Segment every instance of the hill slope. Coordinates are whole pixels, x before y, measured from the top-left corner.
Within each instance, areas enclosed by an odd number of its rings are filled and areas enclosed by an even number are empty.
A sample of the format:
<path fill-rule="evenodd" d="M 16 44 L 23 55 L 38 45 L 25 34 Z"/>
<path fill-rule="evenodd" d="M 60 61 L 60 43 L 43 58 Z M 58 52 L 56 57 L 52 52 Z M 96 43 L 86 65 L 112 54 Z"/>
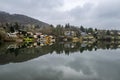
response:
<path fill-rule="evenodd" d="M 43 26 L 47 27 L 50 25 L 48 24 L 38 20 L 24 15 L 18 14 L 11 14 L 1 11 L 0 12 L 0 23 L 7 23 L 5 22 L 11 23 L 18 22 L 20 24 L 25 25 L 30 24 L 39 25 L 41 27 L 45 27 Z"/>

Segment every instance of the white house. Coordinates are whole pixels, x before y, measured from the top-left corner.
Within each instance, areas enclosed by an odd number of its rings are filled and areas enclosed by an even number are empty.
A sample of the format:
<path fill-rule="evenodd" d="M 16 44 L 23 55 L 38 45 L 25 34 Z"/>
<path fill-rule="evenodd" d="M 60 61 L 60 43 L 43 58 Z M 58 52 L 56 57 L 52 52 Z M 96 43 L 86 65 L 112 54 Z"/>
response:
<path fill-rule="evenodd" d="M 76 32 L 74 31 L 65 31 L 64 34 L 66 36 L 76 36 Z"/>
<path fill-rule="evenodd" d="M 18 36 L 17 37 L 17 32 L 13 32 L 15 33 L 7 33 L 8 36 L 11 37 L 17 38 Z"/>

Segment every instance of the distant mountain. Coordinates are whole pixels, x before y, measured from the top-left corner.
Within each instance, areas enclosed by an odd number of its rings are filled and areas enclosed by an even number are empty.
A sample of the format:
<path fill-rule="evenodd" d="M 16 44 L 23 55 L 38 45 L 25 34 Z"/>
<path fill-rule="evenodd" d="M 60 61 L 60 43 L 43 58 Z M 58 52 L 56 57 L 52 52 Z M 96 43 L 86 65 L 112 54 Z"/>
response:
<path fill-rule="evenodd" d="M 10 14 L 6 12 L 0 11 L 0 23 L 7 23 L 5 22 L 12 23 L 17 22 L 22 25 L 32 24 L 37 25 L 41 26 L 39 27 L 45 27 L 43 26 L 47 27 L 50 25 L 46 23 L 38 20 L 24 15 L 18 14 Z"/>

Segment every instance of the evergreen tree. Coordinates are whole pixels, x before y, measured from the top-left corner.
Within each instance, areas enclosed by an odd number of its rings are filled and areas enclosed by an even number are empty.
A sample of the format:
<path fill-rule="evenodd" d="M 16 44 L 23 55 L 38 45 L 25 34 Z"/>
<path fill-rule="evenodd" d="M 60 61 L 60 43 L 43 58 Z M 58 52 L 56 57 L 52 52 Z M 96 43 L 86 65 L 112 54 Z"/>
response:
<path fill-rule="evenodd" d="M 108 29 L 106 32 L 106 35 L 110 35 L 110 31 Z"/>
<path fill-rule="evenodd" d="M 14 29 L 18 31 L 20 26 L 19 26 L 17 22 L 15 22 L 14 27 L 13 25 Z"/>
<path fill-rule="evenodd" d="M 83 32 L 85 32 L 85 28 L 82 26 L 80 26 L 80 30 Z"/>
<path fill-rule="evenodd" d="M 65 28 L 70 28 L 70 24 L 69 23 L 65 25 Z"/>

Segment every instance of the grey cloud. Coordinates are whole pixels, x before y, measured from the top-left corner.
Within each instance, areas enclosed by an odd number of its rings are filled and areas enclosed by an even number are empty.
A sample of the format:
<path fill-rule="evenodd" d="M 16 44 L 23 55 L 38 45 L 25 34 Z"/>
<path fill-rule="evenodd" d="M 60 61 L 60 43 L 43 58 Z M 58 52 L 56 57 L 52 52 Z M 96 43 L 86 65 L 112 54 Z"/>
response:
<path fill-rule="evenodd" d="M 24 14 L 29 16 L 40 20 L 46 22 L 50 24 L 61 24 L 70 23 L 70 24 L 79 26 L 82 25 L 86 27 L 94 27 L 106 29 L 120 29 L 119 27 L 120 23 L 120 10 L 119 12 L 120 4 L 119 6 L 120 1 L 118 0 L 94 0 L 94 1 L 99 3 L 97 5 L 93 3 L 85 1 L 87 2 L 81 7 L 82 6 L 77 6 L 77 7 L 69 11 L 59 11 L 59 8 L 63 6 L 64 4 L 63 0 L 11 0 L 13 1 L 7 0 L 1 0 L 0 3 L 0 10 L 1 10 L 12 13 Z"/>
<path fill-rule="evenodd" d="M 73 17 L 75 18 L 74 23 L 75 24 L 79 25 L 80 24 L 85 25 L 87 27 L 94 27 L 106 29 L 120 29 L 119 27 L 120 23 L 120 10 L 119 12 L 120 4 L 119 6 L 120 1 L 119 0 L 111 1 L 107 0 L 103 2 L 102 1 L 100 2 L 99 3 L 97 6 L 93 4 L 89 4 L 89 3 L 86 4 L 82 7 L 77 7 L 73 10 L 71 12 Z"/>
<path fill-rule="evenodd" d="M 22 9 L 27 8 L 39 8 L 37 9 L 41 8 L 39 9 L 43 8 L 47 8 L 50 9 L 54 7 L 56 7 L 62 5 L 62 0 L 55 0 L 57 1 L 51 0 L 17 0 L 19 1 L 14 0 L 10 1 L 11 0 L 1 0 L 1 3 L 0 4 L 6 6 L 8 5 L 13 7 L 16 8 L 24 8 Z"/>
<path fill-rule="evenodd" d="M 83 7 L 79 6 L 70 11 L 69 13 L 74 19 L 75 20 L 69 23 L 73 23 L 75 25 L 79 25 L 77 26 L 84 25 L 85 25 L 91 23 L 92 18 L 91 15 L 92 11 L 94 7 L 94 5 L 90 3 L 86 3 Z M 89 26 L 87 25 L 86 28 L 87 26 L 90 27 L 90 24 Z"/>
<path fill-rule="evenodd" d="M 70 15 L 76 18 L 85 19 L 89 17 L 89 14 L 87 13 L 90 13 L 92 9 L 93 5 L 93 4 L 88 3 L 83 6 L 84 7 L 79 6 L 75 8 L 68 13 L 72 14 Z"/>
<path fill-rule="evenodd" d="M 1 0 L 0 3 L 0 10 L 1 10 L 12 13 L 13 15 L 13 13 L 22 14 L 38 19 L 42 21 L 45 21 L 47 24 L 47 22 L 51 24 L 52 24 L 51 21 L 52 20 L 54 19 L 54 14 L 59 13 L 54 10 L 58 7 L 63 5 L 63 4 L 62 0 L 54 0 L 56 1 L 52 0 L 11 0 L 13 1 L 5 0 Z M 50 18 L 52 17 L 53 19 Z"/>

